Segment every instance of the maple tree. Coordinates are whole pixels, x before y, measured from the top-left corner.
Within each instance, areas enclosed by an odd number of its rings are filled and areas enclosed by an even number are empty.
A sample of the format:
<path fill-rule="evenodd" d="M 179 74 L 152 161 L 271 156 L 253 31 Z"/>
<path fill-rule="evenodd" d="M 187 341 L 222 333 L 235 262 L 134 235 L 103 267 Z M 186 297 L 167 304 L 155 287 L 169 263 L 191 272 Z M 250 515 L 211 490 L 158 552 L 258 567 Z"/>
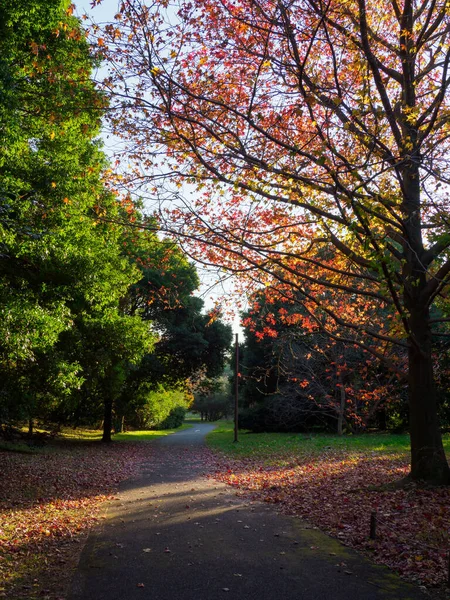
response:
<path fill-rule="evenodd" d="M 401 404 L 401 395 L 405 388 L 405 382 L 387 369 L 386 365 L 367 350 L 326 336 L 318 329 L 303 328 L 302 305 L 276 296 L 276 290 L 264 288 L 253 295 L 250 309 L 243 314 L 245 341 L 242 353 L 242 392 L 244 404 L 248 408 L 240 420 L 242 426 L 248 429 L 270 431 L 304 431 L 313 426 L 335 431 L 342 436 L 344 431 L 359 432 L 379 422 L 385 425 L 389 405 L 397 406 Z M 399 364 L 404 357 L 398 356 L 392 349 L 385 357 Z"/>
<path fill-rule="evenodd" d="M 449 484 L 450 473 L 440 437 L 433 372 L 432 338 L 440 321 L 440 333 L 445 335 L 446 305 L 438 300 L 445 295 L 449 278 L 448 191 L 449 26 L 446 0 L 393 0 L 389 2 L 300 0 L 294 3 L 277 0 L 198 0 L 177 3 L 125 0 L 114 22 L 106 26 L 98 43 L 111 68 L 105 85 L 114 92 L 116 110 L 110 121 L 117 134 L 130 139 L 128 157 L 137 161 L 129 180 L 148 181 L 152 195 L 165 173 L 168 198 L 178 200 L 159 214 L 172 220 L 163 226 L 181 236 L 199 259 L 258 282 L 275 279 L 302 295 L 309 322 L 335 337 L 363 346 L 368 335 L 379 342 L 381 356 L 385 345 L 393 343 L 407 350 L 411 446 L 411 478 Z M 371 313 L 382 308 L 390 313 L 380 329 L 372 327 Z M 336 326 L 347 328 L 344 335 L 336 331 Z"/>

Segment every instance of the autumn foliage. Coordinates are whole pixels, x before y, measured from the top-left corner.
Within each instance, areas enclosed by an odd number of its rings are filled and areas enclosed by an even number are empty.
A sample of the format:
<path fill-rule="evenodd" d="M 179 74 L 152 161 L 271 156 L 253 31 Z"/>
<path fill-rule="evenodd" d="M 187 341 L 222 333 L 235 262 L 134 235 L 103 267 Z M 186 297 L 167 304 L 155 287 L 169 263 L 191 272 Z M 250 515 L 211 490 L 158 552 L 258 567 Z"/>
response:
<path fill-rule="evenodd" d="M 307 311 L 311 323 L 330 335 L 363 345 L 368 337 L 376 341 L 382 356 L 385 344 L 395 344 L 408 354 L 408 378 L 413 478 L 449 483 L 450 474 L 440 440 L 432 357 L 433 336 L 446 334 L 447 305 L 445 296 L 450 268 L 448 257 L 448 110 L 449 29 L 446 1 L 391 0 L 388 4 L 355 0 L 327 2 L 266 0 L 155 2 L 149 7 L 139 0 L 124 1 L 114 23 L 108 24 L 102 34 L 101 52 L 110 62 L 110 75 L 104 83 L 112 93 L 111 123 L 116 133 L 128 142 L 129 181 L 160 201 L 158 209 L 164 228 L 181 237 L 200 261 L 221 266 L 227 272 L 239 275 L 245 286 L 264 283 L 290 288 Z M 373 324 L 373 315 L 382 311 L 387 316 Z"/>

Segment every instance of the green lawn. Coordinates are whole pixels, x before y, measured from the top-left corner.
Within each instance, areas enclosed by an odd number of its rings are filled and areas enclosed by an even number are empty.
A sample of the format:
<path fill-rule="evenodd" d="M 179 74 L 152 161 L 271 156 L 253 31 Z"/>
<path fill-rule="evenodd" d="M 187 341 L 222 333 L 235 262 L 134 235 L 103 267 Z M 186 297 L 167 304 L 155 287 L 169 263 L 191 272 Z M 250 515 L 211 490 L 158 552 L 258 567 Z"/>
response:
<path fill-rule="evenodd" d="M 234 444 L 234 425 L 232 421 L 219 421 L 216 429 L 207 436 L 207 443 L 212 449 L 221 451 L 236 458 L 245 457 L 252 457 L 264 460 L 271 460 L 294 454 L 320 454 L 327 450 L 338 450 L 349 453 L 368 452 L 374 452 L 378 454 L 401 455 L 409 453 L 409 435 L 405 434 L 379 433 L 372 433 L 357 435 L 349 435 L 339 436 L 331 434 L 279 433 L 251 433 L 244 430 L 239 431 L 239 441 Z M 446 451 L 450 455 L 450 434 L 444 434 L 444 444 Z"/>
<path fill-rule="evenodd" d="M 117 441 L 122 442 L 122 441 L 133 442 L 148 442 L 156 439 L 162 437 L 172 434 L 178 431 L 182 431 L 186 429 L 190 429 L 193 425 L 189 423 L 186 423 L 175 429 L 143 431 L 137 431 L 127 432 L 119 434 L 115 434 L 113 437 L 113 441 Z"/>

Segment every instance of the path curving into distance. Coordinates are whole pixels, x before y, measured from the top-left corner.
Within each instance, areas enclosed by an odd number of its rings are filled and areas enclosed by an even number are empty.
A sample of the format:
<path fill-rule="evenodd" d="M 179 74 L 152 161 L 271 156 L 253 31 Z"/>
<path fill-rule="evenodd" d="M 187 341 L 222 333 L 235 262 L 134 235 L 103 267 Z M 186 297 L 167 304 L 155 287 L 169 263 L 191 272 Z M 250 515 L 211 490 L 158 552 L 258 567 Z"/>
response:
<path fill-rule="evenodd" d="M 277 513 L 274 506 L 238 498 L 232 488 L 205 476 L 209 467 L 204 442 L 205 435 L 215 427 L 208 424 L 197 424 L 193 428 L 162 438 L 154 443 L 153 458 L 144 467 L 141 475 L 122 484 L 117 499 L 111 502 L 102 524 L 90 533 L 74 578 L 68 600 L 396 600 L 425 600 L 427 596 L 417 588 L 402 581 L 383 567 L 372 564 L 365 558 L 299 519 Z"/>

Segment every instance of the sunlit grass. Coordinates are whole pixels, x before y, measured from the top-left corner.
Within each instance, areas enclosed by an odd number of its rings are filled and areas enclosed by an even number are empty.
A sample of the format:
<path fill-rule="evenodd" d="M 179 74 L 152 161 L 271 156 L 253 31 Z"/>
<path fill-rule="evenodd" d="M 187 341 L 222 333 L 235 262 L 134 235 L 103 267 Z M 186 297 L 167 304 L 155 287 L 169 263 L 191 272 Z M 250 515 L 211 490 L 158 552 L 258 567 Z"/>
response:
<path fill-rule="evenodd" d="M 403 456 L 409 453 L 410 447 L 409 434 L 377 433 L 369 433 L 358 435 L 347 435 L 339 436 L 331 434 L 313 433 L 253 433 L 243 430 L 239 430 L 239 441 L 234 444 L 234 425 L 232 421 L 220 421 L 215 430 L 208 434 L 207 443 L 211 448 L 236 457 L 253 457 L 265 460 L 280 460 L 284 457 L 295 454 L 319 455 L 327 451 L 339 451 L 346 454 L 371 452 L 382 455 L 395 456 Z M 450 435 L 446 433 L 443 437 L 446 451 L 450 455 Z"/>
<path fill-rule="evenodd" d="M 175 429 L 157 430 L 151 430 L 126 432 L 113 435 L 113 441 L 117 441 L 122 442 L 122 441 L 133 442 L 148 442 L 186 429 L 190 429 L 193 425 L 186 423 Z"/>
<path fill-rule="evenodd" d="M 41 442 L 38 438 L 33 438 L 29 440 L 18 440 L 12 441 L 0 440 L 0 450 L 22 453 L 39 453 L 43 451 L 48 452 L 57 449 L 61 442 L 80 443 L 100 442 L 103 434 L 102 430 L 98 429 L 74 428 L 65 427 L 58 432 L 55 439 L 57 443 L 53 443 L 53 437 L 43 438 Z M 148 442 L 192 427 L 194 423 L 194 419 L 175 429 L 131 431 L 112 435 L 113 442 Z M 40 428 L 35 428 L 35 434 L 48 434 L 49 432 Z M 21 432 L 26 435 L 26 430 L 24 427 Z"/>
<path fill-rule="evenodd" d="M 92 429 L 78 428 L 74 429 L 68 428 L 64 428 L 57 436 L 68 440 L 91 441 L 96 441 L 100 440 L 102 436 L 102 430 Z"/>
<path fill-rule="evenodd" d="M 185 422 L 194 423 L 200 423 L 202 422 L 199 414 L 190 412 L 187 412 L 184 419 Z"/>

